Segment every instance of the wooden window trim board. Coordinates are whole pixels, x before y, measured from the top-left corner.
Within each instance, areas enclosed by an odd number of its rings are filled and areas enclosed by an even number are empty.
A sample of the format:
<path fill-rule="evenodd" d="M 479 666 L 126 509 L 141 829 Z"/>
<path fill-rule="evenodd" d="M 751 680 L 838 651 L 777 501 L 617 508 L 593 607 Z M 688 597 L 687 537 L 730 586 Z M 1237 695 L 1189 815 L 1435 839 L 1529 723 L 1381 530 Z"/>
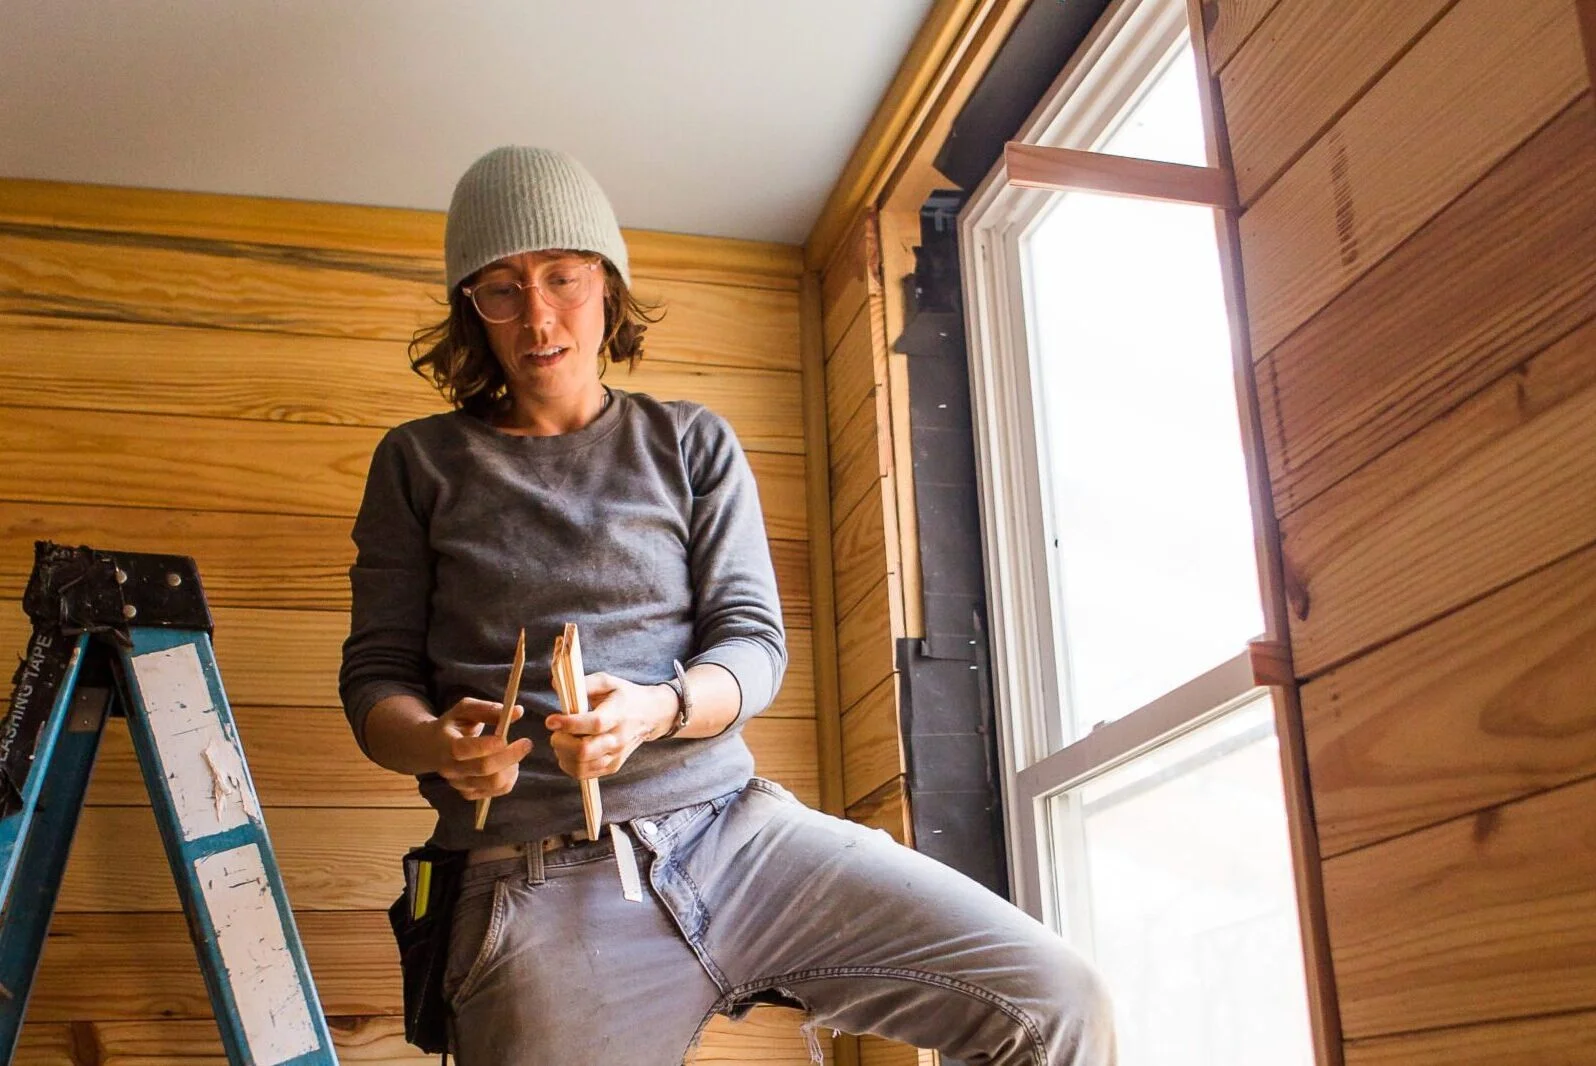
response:
<path fill-rule="evenodd" d="M 1272 686 L 1288 830 L 1301 931 L 1312 1043 L 1319 1066 L 1340 1066 L 1343 1062 L 1342 1025 L 1330 944 L 1323 872 L 1309 780 L 1307 749 L 1299 687 L 1291 669 Z M 1252 508 L 1266 630 L 1265 644 L 1289 648 L 1289 617 L 1282 545 L 1267 463 L 1255 365 L 1251 349 L 1238 211 L 1232 207 L 1215 211 L 1221 271 L 1228 315 L 1242 429 L 1242 449 Z M 1233 164 L 1217 74 L 1212 67 L 1202 0 L 1186 0 L 1195 58 L 1209 164 L 1234 176 Z"/>
<path fill-rule="evenodd" d="M 1202 167 L 1064 148 L 1010 142 L 1005 146 L 1004 161 L 1009 186 L 1055 191 L 1087 191 L 1101 194 L 1170 201 L 1233 210 L 1237 207 L 1233 176 L 1225 167 Z"/>

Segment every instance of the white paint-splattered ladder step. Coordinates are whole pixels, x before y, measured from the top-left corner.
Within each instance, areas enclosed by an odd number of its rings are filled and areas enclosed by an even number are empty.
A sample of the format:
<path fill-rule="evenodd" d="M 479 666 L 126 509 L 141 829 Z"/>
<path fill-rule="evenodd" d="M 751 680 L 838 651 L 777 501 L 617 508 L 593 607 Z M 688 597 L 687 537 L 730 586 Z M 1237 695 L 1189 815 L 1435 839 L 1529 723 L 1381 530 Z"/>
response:
<path fill-rule="evenodd" d="M 337 1063 L 212 651 L 210 617 L 194 562 L 187 557 L 93 551 L 40 542 L 23 605 L 35 626 L 0 730 L 0 1051 L 10 1064 L 105 719 L 115 713 L 126 717 L 229 1060 L 235 1066 L 308 1066 Z"/>

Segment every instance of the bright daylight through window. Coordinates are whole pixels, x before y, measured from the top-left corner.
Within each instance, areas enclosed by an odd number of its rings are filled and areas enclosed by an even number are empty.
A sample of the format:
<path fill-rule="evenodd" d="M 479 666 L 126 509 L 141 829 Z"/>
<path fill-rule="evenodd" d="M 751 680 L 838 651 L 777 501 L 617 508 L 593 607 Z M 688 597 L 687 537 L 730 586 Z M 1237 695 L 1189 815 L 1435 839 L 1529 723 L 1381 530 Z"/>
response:
<path fill-rule="evenodd" d="M 1006 187 L 1000 174 L 979 190 L 963 214 L 961 240 L 972 325 L 972 383 L 983 456 L 983 519 L 993 604 L 994 670 L 1002 710 L 1014 879 L 1022 905 L 1058 928 L 1101 969 L 1116 1000 L 1123 1066 L 1308 1066 L 1313 1060 L 1281 768 L 1270 694 L 1254 687 L 1243 652 L 1265 629 L 1225 297 L 1213 208 L 1151 199 Z M 1027 142 L 1201 166 L 1208 161 L 1195 65 L 1181 2 L 1121 0 L 1025 132 Z"/>

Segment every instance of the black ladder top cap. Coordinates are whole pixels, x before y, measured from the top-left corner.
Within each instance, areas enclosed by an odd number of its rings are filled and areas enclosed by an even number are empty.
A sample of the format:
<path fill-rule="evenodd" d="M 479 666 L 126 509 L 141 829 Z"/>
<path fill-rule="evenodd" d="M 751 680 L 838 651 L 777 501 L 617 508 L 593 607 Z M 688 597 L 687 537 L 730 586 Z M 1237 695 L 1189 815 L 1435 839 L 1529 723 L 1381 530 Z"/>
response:
<path fill-rule="evenodd" d="M 35 545 L 35 564 L 23 598 L 23 608 L 34 623 L 60 626 L 64 630 L 125 635 L 129 625 L 200 630 L 211 633 L 213 624 L 193 558 L 180 555 L 103 551 L 84 546 L 71 547 L 40 540 Z"/>

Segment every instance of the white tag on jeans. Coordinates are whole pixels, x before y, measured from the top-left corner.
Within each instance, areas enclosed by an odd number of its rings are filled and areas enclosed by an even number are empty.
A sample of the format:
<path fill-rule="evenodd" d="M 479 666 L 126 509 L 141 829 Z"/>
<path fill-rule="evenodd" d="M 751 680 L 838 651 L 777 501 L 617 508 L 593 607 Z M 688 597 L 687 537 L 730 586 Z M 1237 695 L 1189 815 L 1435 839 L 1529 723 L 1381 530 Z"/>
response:
<path fill-rule="evenodd" d="M 642 902 L 643 898 L 639 869 L 633 845 L 629 838 L 618 824 L 612 822 L 609 827 L 623 888 L 623 897 L 629 901 Z"/>

